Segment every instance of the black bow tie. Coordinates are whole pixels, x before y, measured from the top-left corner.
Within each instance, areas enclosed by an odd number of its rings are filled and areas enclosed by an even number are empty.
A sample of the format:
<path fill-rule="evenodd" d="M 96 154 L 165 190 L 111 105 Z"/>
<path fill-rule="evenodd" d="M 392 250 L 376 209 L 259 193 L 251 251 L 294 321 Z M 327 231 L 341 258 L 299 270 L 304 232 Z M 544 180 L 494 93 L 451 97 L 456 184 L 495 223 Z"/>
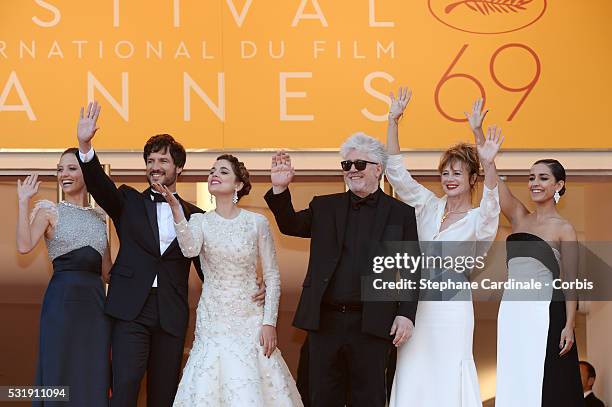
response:
<path fill-rule="evenodd" d="M 355 195 L 352 195 L 351 205 L 353 209 L 357 210 L 363 205 L 367 205 L 371 207 L 375 207 L 376 205 L 376 197 L 375 193 L 373 193 L 363 198 L 361 198 Z"/>
<path fill-rule="evenodd" d="M 152 192 L 150 194 L 151 200 L 157 203 L 167 203 L 167 201 L 164 196 L 160 193 L 156 193 Z M 173 194 L 178 201 L 179 197 L 177 193 L 173 193 Z"/>

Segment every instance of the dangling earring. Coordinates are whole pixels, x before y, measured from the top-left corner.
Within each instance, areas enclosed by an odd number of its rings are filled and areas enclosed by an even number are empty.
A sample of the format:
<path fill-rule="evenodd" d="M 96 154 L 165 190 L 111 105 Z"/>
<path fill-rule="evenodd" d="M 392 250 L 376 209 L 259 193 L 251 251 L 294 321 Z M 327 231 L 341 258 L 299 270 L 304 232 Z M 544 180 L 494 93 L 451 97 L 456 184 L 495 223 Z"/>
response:
<path fill-rule="evenodd" d="M 210 204 L 213 204 L 214 198 L 213 200 L 213 196 L 211 193 L 209 199 L 210 197 Z"/>
<path fill-rule="evenodd" d="M 555 203 L 557 204 L 559 202 L 561 195 L 560 197 L 559 191 L 556 191 L 553 198 L 554 198 Z"/>
<path fill-rule="evenodd" d="M 234 194 L 232 200 L 233 203 L 236 204 L 238 203 L 238 193 L 237 195 L 238 189 L 235 189 Z"/>

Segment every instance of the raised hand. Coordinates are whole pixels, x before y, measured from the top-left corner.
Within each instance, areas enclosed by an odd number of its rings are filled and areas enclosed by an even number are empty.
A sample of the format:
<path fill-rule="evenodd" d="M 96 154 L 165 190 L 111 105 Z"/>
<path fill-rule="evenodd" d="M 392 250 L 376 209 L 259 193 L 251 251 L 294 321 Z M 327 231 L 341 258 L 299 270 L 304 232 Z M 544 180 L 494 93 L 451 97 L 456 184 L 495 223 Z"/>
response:
<path fill-rule="evenodd" d="M 477 151 L 481 162 L 484 167 L 493 163 L 496 156 L 504 140 L 504 138 L 501 133 L 501 129 L 496 126 L 490 126 L 487 130 L 487 135 L 486 135 L 484 143 L 477 145 Z"/>
<path fill-rule="evenodd" d="M 472 110 L 471 114 L 467 112 L 464 112 L 469 124 L 471 129 L 474 131 L 482 129 L 482 125 L 485 117 L 489 110 L 482 110 L 483 104 L 484 102 L 482 98 L 478 98 L 473 104 Z"/>
<path fill-rule="evenodd" d="M 172 192 L 170 191 L 166 185 L 163 185 L 159 183 L 155 183 L 151 184 L 152 189 L 159 193 L 163 196 L 170 206 L 172 208 L 177 208 L 181 207 L 179 202 Z"/>
<path fill-rule="evenodd" d="M 411 99 L 412 95 L 412 90 L 410 90 L 406 87 L 404 88 L 400 87 L 398 91 L 397 98 L 394 96 L 393 91 L 389 94 L 391 101 L 389 109 L 389 119 L 397 123 L 403 114 L 407 106 Z"/>
<path fill-rule="evenodd" d="M 17 186 L 18 198 L 20 202 L 28 202 L 38 191 L 41 181 L 37 181 L 38 177 L 38 173 L 34 173 L 25 178 L 23 182 L 18 179 Z"/>
<path fill-rule="evenodd" d="M 295 171 L 291 164 L 291 158 L 286 152 L 279 151 L 272 157 L 271 172 L 271 180 L 273 188 L 273 192 L 276 194 L 283 192 L 291 182 L 294 176 Z"/>
<path fill-rule="evenodd" d="M 83 144 L 88 145 L 91 141 L 99 127 L 97 127 L 97 122 L 101 108 L 101 107 L 96 100 L 92 103 L 90 102 L 87 107 L 87 111 L 85 112 L 82 106 L 80 110 L 80 116 L 77 128 L 77 135 L 79 144 Z"/>

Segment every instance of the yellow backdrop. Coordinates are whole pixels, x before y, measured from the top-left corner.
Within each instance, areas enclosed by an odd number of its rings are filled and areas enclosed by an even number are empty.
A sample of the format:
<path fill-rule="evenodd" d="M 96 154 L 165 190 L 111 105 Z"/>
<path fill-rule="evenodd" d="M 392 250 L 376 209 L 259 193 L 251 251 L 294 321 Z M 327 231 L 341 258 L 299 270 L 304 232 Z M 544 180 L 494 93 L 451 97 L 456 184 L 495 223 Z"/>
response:
<path fill-rule="evenodd" d="M 401 129 L 402 147 L 438 149 L 470 136 L 462 114 L 481 93 L 485 97 L 489 123 L 504 127 L 507 148 L 610 148 L 611 107 L 612 3 L 608 0 L 414 0 L 103 0 L 86 2 L 70 0 L 2 0 L 0 8 L 0 148 L 59 148 L 75 144 L 75 128 L 79 107 L 95 96 L 104 105 L 95 146 L 110 149 L 140 149 L 150 134 L 171 132 L 189 148 L 336 148 L 348 134 L 361 130 L 383 139 L 385 132 L 386 94 L 401 85 L 409 85 L 415 94 Z"/>

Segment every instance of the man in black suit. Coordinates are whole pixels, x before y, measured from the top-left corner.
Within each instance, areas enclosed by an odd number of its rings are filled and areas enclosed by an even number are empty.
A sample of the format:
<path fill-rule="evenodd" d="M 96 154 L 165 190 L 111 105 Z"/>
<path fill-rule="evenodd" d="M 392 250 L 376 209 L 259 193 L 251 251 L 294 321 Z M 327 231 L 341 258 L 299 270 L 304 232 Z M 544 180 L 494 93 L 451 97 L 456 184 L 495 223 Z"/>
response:
<path fill-rule="evenodd" d="M 592 390 L 596 377 L 596 372 L 593 366 L 588 362 L 584 361 L 580 361 L 580 369 L 581 379 L 584 395 L 585 407 L 605 407 L 604 403 L 599 399 L 595 395 Z"/>
<path fill-rule="evenodd" d="M 416 310 L 418 293 L 413 293 L 414 300 L 399 302 L 389 297 L 387 301 L 377 301 L 362 297 L 362 280 L 372 276 L 372 253 L 378 243 L 384 241 L 414 241 L 410 255 L 419 256 L 416 221 L 413 208 L 385 194 L 378 186 L 388 158 L 383 145 L 378 141 L 363 134 L 356 134 L 344 143 L 341 149 L 343 173 L 349 192 L 314 197 L 307 209 L 298 212 L 294 211 L 288 186 L 294 174 L 289 155 L 279 152 L 273 157 L 271 170 L 272 188 L 266 193 L 265 198 L 283 234 L 311 239 L 309 263 L 300 300 L 294 321 L 295 326 L 308 331 L 309 405 L 320 407 L 343 407 L 349 399 L 353 407 L 384 407 L 386 402 L 386 384 L 385 371 L 391 345 L 400 346 L 411 337 Z M 418 279 L 418 270 L 412 276 Z"/>
<path fill-rule="evenodd" d="M 163 197 L 148 187 L 143 193 L 125 185 L 119 187 L 105 174 L 93 149 L 91 141 L 97 129 L 96 124 L 101 107 L 96 102 L 90 103 L 86 113 L 82 108 L 78 129 L 79 151 L 77 155 L 88 191 L 114 222 L 120 242 L 119 251 L 112 270 L 105 310 L 113 319 L 112 348 L 112 389 L 111 406 L 122 407 L 136 406 L 141 379 L 147 371 L 147 406 L 168 407 L 172 405 L 178 384 L 189 314 L 188 299 L 188 281 L 191 262 L 195 262 L 198 275 L 203 278 L 198 259 L 184 258 L 177 241 L 171 209 Z M 145 145 L 143 154 L 146 165 L 146 174 L 149 184 L 160 183 L 175 193 L 177 179 L 186 163 L 186 153 L 183 147 L 168 134 L 152 136 Z M 202 210 L 178 197 L 186 219 Z M 261 289 L 257 300 L 262 300 Z"/>

